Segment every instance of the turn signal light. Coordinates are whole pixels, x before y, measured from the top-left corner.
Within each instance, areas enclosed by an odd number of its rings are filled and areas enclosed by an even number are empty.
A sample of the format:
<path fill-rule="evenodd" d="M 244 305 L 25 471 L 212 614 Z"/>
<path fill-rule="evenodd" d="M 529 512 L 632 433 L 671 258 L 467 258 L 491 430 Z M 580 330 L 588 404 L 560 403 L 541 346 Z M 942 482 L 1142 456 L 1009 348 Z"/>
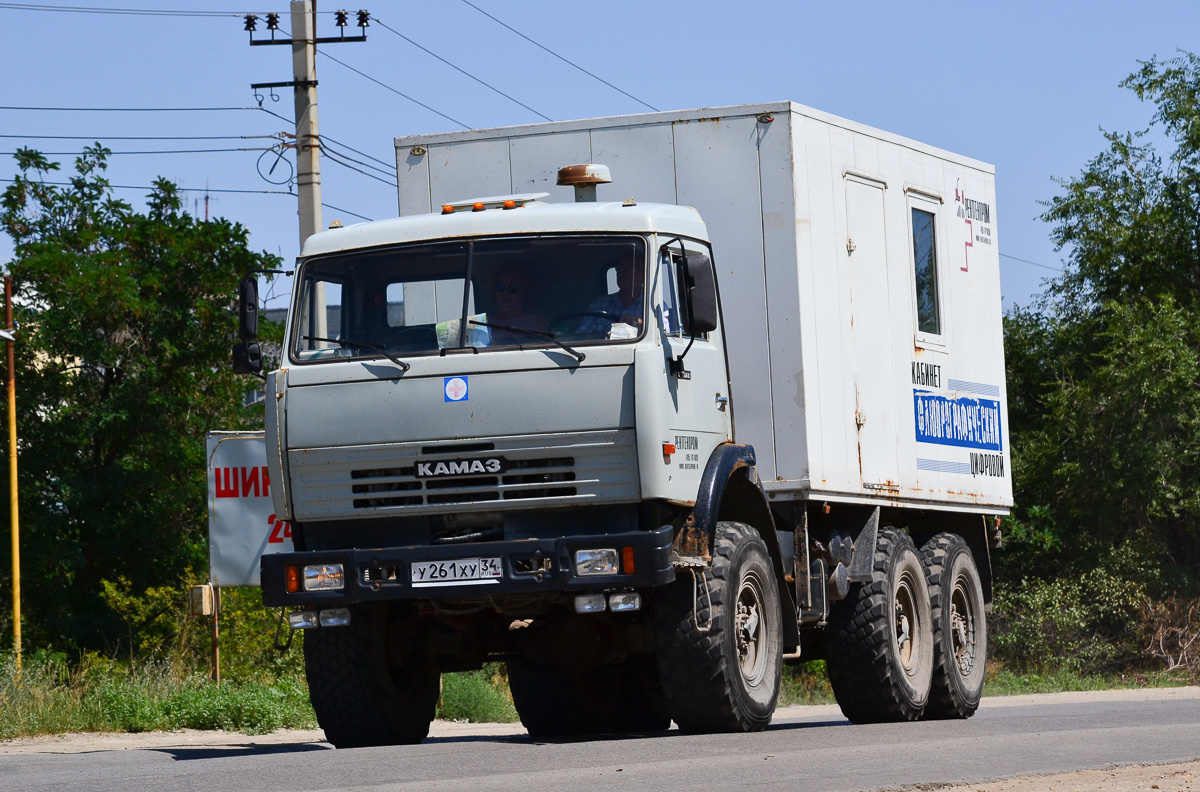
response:
<path fill-rule="evenodd" d="M 285 588 L 288 593 L 298 593 L 300 589 L 300 574 L 298 566 L 285 566 Z"/>
<path fill-rule="evenodd" d="M 626 546 L 622 548 L 622 570 L 624 574 L 635 574 L 635 569 L 634 547 L 630 546 Z"/>

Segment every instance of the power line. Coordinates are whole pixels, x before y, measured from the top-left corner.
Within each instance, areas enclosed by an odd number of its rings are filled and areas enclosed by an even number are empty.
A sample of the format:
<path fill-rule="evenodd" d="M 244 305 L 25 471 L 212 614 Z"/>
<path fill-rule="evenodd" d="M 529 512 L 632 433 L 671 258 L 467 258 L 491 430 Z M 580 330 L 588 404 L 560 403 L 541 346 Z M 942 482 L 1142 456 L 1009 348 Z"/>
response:
<path fill-rule="evenodd" d="M 247 194 L 285 195 L 295 197 L 295 194 L 287 191 L 267 190 L 223 189 L 204 187 L 206 188 L 187 188 L 174 185 L 175 190 L 181 192 L 201 192 Z M 153 186 L 139 186 L 106 184 L 106 187 L 113 189 L 148 190 L 152 191 L 158 188 Z M 38 181 L 37 184 L 49 186 L 74 187 L 74 183 L 68 182 L 52 182 Z M 13 183 L 19 180 L 3 178 L 0 182 Z"/>
<path fill-rule="evenodd" d="M 464 3 L 510 31 L 571 66 L 624 95 L 652 110 L 658 112 L 657 108 L 625 91 L 541 44 L 502 21 L 468 0 L 460 0 Z"/>
<path fill-rule="evenodd" d="M 324 57 L 358 74 L 384 88 L 445 119 L 466 129 L 471 128 L 466 124 L 457 120 L 396 89 L 345 63 L 323 51 L 317 51 Z"/>
<path fill-rule="evenodd" d="M 263 108 L 243 107 L 147 107 L 137 108 L 121 107 L 115 108 L 93 107 L 50 107 L 28 106 L 0 106 L 0 110 L 17 111 L 56 111 L 79 112 L 197 112 L 220 111 L 236 111 L 258 109 Z"/>
<path fill-rule="evenodd" d="M 340 159 L 338 156 L 333 153 L 324 145 L 318 144 L 321 151 L 333 162 L 367 177 L 383 183 L 393 187 L 397 187 L 396 182 L 387 180 L 348 164 Z"/>
<path fill-rule="evenodd" d="M 370 20 L 380 27 L 390 32 L 457 71 L 534 114 L 547 121 L 553 121 L 553 119 L 538 111 L 504 92 L 473 74 L 454 64 L 420 44 L 382 22 L 373 15 Z"/>
<path fill-rule="evenodd" d="M 292 125 L 294 121 L 267 108 L 260 106 L 228 107 L 155 107 L 133 108 L 75 107 L 5 106 L 0 106 L 0 110 L 27 111 L 104 112 L 192 112 L 215 111 L 259 111 Z M 377 158 L 327 135 L 322 135 L 323 140 L 333 143 L 374 161 L 388 168 L 394 168 L 394 164 Z M 386 85 L 378 84 L 465 128 L 467 126 Z M 123 139 L 194 139 L 198 140 L 211 138 L 195 137 L 163 138 L 153 137 L 137 138 L 105 137 L 112 140 Z M 357 70 L 322 52 L 321 54 L 375 82 L 380 82 Z M 90 136 L 53 138 L 47 135 L 45 139 L 95 139 Z M 0 136 L 14 138 L 35 139 L 35 136 Z M 265 136 L 241 136 L 246 138 L 259 137 L 277 137 L 275 134 Z M 219 137 L 213 139 L 225 139 Z"/>
<path fill-rule="evenodd" d="M 331 149 L 326 144 L 329 139 L 322 136 L 320 143 L 323 149 L 334 155 L 339 156 L 344 159 L 367 168 L 376 172 L 390 177 L 395 175 L 395 168 L 381 168 L 370 163 L 357 160 L 342 152 Z"/>
<path fill-rule="evenodd" d="M 52 140 L 91 140 L 95 141 L 110 140 L 133 141 L 233 140 L 264 139 L 279 139 L 281 135 L 277 133 L 270 135 L 207 136 L 120 136 L 98 135 L 75 136 L 57 135 L 24 135 L 0 134 L 0 138 L 7 139 Z"/>
<path fill-rule="evenodd" d="M 354 152 L 386 167 L 389 175 L 395 173 L 395 162 L 387 162 L 374 157 L 322 133 L 321 138 L 323 142 L 330 142 Z"/>
<path fill-rule="evenodd" d="M 322 206 L 340 212 L 344 213 L 368 222 L 372 222 L 372 219 L 327 203 L 322 202 Z"/>
<path fill-rule="evenodd" d="M 0 9 L 57 12 L 149 16 L 202 17 L 227 17 L 242 18 L 248 12 L 189 10 L 144 9 L 100 7 L 87 7 L 1 2 Z"/>
<path fill-rule="evenodd" d="M 108 150 L 107 154 L 112 156 L 125 155 L 186 154 L 221 153 L 235 152 L 270 151 L 275 147 L 241 147 L 237 148 L 195 149 L 169 150 L 119 151 Z M 37 153 L 47 156 L 83 156 L 84 152 L 44 152 L 40 151 Z M 0 152 L 0 156 L 15 156 L 18 152 Z"/>
<path fill-rule="evenodd" d="M 1030 265 L 1052 271 L 1062 273 L 1062 269 L 1009 255 L 1000 252 L 999 256 Z"/>

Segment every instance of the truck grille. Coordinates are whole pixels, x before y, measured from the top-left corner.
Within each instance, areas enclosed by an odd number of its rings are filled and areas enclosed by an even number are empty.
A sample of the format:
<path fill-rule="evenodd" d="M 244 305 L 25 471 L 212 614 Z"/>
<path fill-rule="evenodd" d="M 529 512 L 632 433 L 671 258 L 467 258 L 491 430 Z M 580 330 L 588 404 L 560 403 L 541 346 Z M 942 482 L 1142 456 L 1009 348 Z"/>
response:
<path fill-rule="evenodd" d="M 558 504 L 603 498 L 609 501 L 634 501 L 638 494 L 638 475 L 633 431 L 617 431 L 498 439 L 485 443 L 399 444 L 294 451 L 289 459 L 297 519 L 330 519 L 394 511 L 406 513 L 445 512 L 447 506 L 487 502 L 494 509 L 511 503 L 514 508 L 534 500 Z M 450 459 L 460 462 L 504 458 L 504 469 L 492 475 L 475 471 L 461 475 L 419 477 L 416 463 Z"/>

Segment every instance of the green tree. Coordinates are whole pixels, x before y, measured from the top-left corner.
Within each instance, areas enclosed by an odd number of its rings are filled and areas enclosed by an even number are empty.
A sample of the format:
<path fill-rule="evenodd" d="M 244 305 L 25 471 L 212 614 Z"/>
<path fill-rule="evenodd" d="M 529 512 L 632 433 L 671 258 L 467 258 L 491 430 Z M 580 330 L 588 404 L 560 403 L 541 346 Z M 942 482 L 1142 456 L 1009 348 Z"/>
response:
<path fill-rule="evenodd" d="M 134 592 L 176 583 L 187 568 L 205 567 L 206 502 L 204 432 L 261 425 L 261 415 L 242 407 L 251 380 L 231 374 L 228 354 L 237 329 L 232 304 L 239 278 L 256 269 L 274 269 L 277 257 L 248 250 L 246 228 L 226 220 L 200 221 L 183 212 L 176 186 L 157 179 L 142 213 L 115 197 L 105 175 L 107 151 L 97 144 L 78 158 L 68 187 L 45 184 L 45 176 L 59 167 L 31 149 L 16 153 L 21 175 L 4 191 L 0 219 L 16 250 L 9 265 L 21 328 L 17 350 L 23 592 L 27 644 L 116 649 L 128 631 L 101 598 L 102 580 L 127 579 Z"/>
<path fill-rule="evenodd" d="M 1154 591 L 1181 585 L 1171 570 L 1200 573 L 1200 57 L 1186 52 L 1173 60 L 1150 59 L 1121 84 L 1156 107 L 1150 130 L 1134 133 L 1106 133 L 1107 148 L 1076 177 L 1060 181 L 1061 193 L 1048 202 L 1043 219 L 1052 224 L 1052 239 L 1069 257 L 1066 271 L 1032 307 L 1012 311 L 1004 318 L 1017 507 L 1011 526 L 1016 545 L 1001 556 L 1011 578 L 1032 572 L 1046 577 L 1100 565 L 1125 565 L 1124 576 L 1137 576 Z"/>

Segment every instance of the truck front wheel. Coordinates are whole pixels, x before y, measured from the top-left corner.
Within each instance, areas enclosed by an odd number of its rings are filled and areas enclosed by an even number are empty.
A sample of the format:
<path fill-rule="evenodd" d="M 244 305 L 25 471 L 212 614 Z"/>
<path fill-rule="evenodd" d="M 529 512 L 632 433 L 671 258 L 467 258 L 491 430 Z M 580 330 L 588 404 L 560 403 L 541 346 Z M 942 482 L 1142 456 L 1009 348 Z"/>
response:
<path fill-rule="evenodd" d="M 659 672 L 673 718 L 682 730 L 692 732 L 759 731 L 770 722 L 778 699 L 782 659 L 781 640 L 781 610 L 773 565 L 764 541 L 754 528 L 743 523 L 721 522 L 717 525 L 712 566 L 695 577 L 685 571 L 657 599 Z"/>
<path fill-rule="evenodd" d="M 833 692 L 845 717 L 856 723 L 916 720 L 921 717 L 929 697 L 934 660 L 932 618 L 925 571 L 909 536 L 893 528 L 880 528 L 876 545 L 870 582 L 852 584 L 847 598 L 835 603 L 830 613 L 827 640 L 827 668 Z"/>
<path fill-rule="evenodd" d="M 350 624 L 343 627 L 324 627 L 308 631 L 304 637 L 305 667 L 311 702 L 327 740 L 339 748 L 415 743 L 427 736 L 439 694 L 440 675 L 435 660 L 424 652 L 415 615 L 409 607 L 361 606 L 353 611 Z"/>
<path fill-rule="evenodd" d="M 924 545 L 921 554 L 930 594 L 934 641 L 934 666 L 931 695 L 924 717 L 929 719 L 968 718 L 978 709 L 983 689 L 987 648 L 987 635 L 982 587 L 973 557 L 965 541 L 957 535 L 945 533 L 934 536 Z"/>

